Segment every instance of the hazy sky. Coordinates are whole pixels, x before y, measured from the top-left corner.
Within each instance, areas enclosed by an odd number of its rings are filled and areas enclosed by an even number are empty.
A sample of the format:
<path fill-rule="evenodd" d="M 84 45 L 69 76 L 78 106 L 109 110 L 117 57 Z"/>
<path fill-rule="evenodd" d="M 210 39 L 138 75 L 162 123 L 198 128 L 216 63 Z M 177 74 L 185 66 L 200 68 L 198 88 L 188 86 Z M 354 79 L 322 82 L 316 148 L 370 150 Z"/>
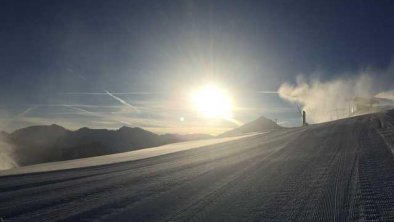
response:
<path fill-rule="evenodd" d="M 0 7 L 0 128 L 9 131 L 29 125 L 57 123 L 73 129 L 85 126 L 97 128 L 116 128 L 122 125 L 139 126 L 155 132 L 203 132 L 216 133 L 235 126 L 231 122 L 201 119 L 190 106 L 188 96 L 190 90 L 208 82 L 214 82 L 231 92 L 235 105 L 234 118 L 242 122 L 251 120 L 261 115 L 277 119 L 285 125 L 294 125 L 300 123 L 295 106 L 282 100 L 275 94 L 259 93 L 263 91 L 276 91 L 283 82 L 294 82 L 297 75 L 317 76 L 323 81 L 333 79 L 343 75 L 352 76 L 366 69 L 385 70 L 389 67 L 394 51 L 394 5 L 392 1 L 217 1 L 147 1 L 52 0 L 44 1 L 2 0 Z M 379 78 L 379 72 L 374 72 L 373 76 Z M 385 88 L 392 83 L 386 81 Z"/>

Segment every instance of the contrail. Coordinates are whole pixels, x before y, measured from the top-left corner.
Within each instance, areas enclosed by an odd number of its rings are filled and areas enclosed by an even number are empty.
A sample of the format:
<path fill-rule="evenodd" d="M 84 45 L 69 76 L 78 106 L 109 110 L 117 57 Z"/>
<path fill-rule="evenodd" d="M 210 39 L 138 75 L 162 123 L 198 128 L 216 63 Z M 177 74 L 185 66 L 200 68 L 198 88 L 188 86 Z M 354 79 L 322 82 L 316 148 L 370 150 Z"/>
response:
<path fill-rule="evenodd" d="M 39 106 L 33 106 L 31 107 L 30 107 L 25 110 L 21 113 L 16 116 L 17 117 L 22 117 L 38 107 Z"/>
<path fill-rule="evenodd" d="M 145 95 L 158 94 L 155 92 L 151 92 L 138 91 L 134 92 L 124 92 L 110 93 L 113 95 Z M 99 92 L 66 92 L 68 93 L 63 93 L 61 94 L 74 95 L 108 95 L 108 93 L 106 91 L 105 93 Z"/>
<path fill-rule="evenodd" d="M 33 110 L 34 109 L 41 107 L 66 107 L 64 106 L 71 107 L 80 107 L 97 108 L 101 108 L 114 107 L 118 107 L 121 105 L 99 105 L 81 104 L 64 104 L 61 103 L 57 104 L 27 104 L 25 105 L 34 106 L 27 109 L 18 115 L 24 115 Z M 107 95 L 107 93 L 102 94 L 105 95 Z"/>
<path fill-rule="evenodd" d="M 106 94 L 117 100 L 123 104 L 135 110 L 136 111 L 138 111 L 138 109 L 130 104 L 128 103 L 124 100 L 116 96 L 109 92 L 110 91 L 105 90 Z"/>
<path fill-rule="evenodd" d="M 101 117 L 103 117 L 103 115 L 97 114 L 98 113 L 88 111 L 84 109 L 72 106 L 66 105 L 63 106 L 74 110 L 83 112 L 88 114 L 92 116 Z"/>

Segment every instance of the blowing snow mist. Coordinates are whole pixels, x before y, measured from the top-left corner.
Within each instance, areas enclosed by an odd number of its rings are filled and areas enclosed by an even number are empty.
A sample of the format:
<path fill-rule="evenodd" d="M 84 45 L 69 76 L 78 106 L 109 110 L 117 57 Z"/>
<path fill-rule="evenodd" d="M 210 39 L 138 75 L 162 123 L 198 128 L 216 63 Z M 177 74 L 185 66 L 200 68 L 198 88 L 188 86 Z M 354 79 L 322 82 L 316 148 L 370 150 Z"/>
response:
<path fill-rule="evenodd" d="M 18 165 L 15 160 L 14 150 L 12 146 L 13 145 L 11 145 L 3 140 L 4 139 L 0 137 L 0 170 L 4 170 L 12 168 L 18 167 Z"/>
<path fill-rule="evenodd" d="M 329 81 L 323 82 L 318 79 L 314 79 L 308 80 L 302 77 L 297 78 L 296 84 L 285 83 L 281 85 L 278 91 L 281 98 L 294 103 L 300 104 L 307 113 L 307 120 L 313 123 L 323 122 L 335 119 L 347 117 L 349 112 L 349 102 L 352 98 L 359 97 L 370 97 L 374 94 L 372 93 L 373 81 L 371 77 L 365 74 L 362 74 L 355 78 L 348 78 L 346 79 L 342 78 Z"/>

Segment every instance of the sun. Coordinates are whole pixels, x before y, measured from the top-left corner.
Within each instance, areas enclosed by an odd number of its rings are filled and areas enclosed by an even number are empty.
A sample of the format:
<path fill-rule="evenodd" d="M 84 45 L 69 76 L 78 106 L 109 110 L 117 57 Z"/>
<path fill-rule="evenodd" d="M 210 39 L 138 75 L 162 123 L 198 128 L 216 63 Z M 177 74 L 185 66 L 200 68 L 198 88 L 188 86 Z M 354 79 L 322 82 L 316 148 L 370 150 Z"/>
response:
<path fill-rule="evenodd" d="M 220 88 L 213 84 L 209 84 L 200 88 L 192 93 L 192 101 L 197 111 L 201 114 L 206 118 L 213 119 L 225 119 L 227 120 L 232 119 L 232 101 L 230 96 L 226 90 Z"/>

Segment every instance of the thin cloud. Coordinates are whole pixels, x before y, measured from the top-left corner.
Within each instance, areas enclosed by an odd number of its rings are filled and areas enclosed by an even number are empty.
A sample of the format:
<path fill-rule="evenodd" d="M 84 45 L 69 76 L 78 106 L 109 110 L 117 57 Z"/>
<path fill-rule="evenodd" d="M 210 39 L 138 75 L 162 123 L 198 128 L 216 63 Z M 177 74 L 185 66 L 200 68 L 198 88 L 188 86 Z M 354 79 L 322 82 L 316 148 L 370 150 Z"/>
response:
<path fill-rule="evenodd" d="M 33 110 L 39 107 L 37 106 L 32 106 L 28 108 L 22 112 L 7 120 L 4 125 L 6 127 L 10 124 L 16 120 L 18 120 L 18 119 L 23 117 Z"/>
<path fill-rule="evenodd" d="M 145 95 L 158 94 L 155 92 L 149 92 L 141 91 L 137 91 L 135 92 L 122 92 L 110 93 L 113 95 Z M 63 93 L 61 94 L 74 95 L 108 95 L 107 90 L 105 93 L 99 92 L 71 92 Z"/>
<path fill-rule="evenodd" d="M 25 115 L 30 112 L 34 109 L 42 107 L 62 107 L 66 106 L 73 107 L 77 107 L 96 108 L 119 108 L 123 106 L 121 105 L 100 105 L 82 104 L 64 104 L 61 103 L 57 104 L 20 104 L 4 105 L 0 105 L 0 107 L 14 107 L 29 106 L 31 107 L 27 109 L 20 114 L 17 115 L 21 115 L 23 113 Z"/>
<path fill-rule="evenodd" d="M 91 116 L 98 117 L 102 118 L 116 121 L 123 124 L 130 125 L 134 125 L 136 124 L 132 124 L 122 119 L 112 116 L 104 115 L 97 113 L 89 111 L 86 110 L 81 108 L 69 106 L 66 105 L 65 107 L 68 107 L 74 110 L 79 111 L 83 113 L 87 114 Z"/>

